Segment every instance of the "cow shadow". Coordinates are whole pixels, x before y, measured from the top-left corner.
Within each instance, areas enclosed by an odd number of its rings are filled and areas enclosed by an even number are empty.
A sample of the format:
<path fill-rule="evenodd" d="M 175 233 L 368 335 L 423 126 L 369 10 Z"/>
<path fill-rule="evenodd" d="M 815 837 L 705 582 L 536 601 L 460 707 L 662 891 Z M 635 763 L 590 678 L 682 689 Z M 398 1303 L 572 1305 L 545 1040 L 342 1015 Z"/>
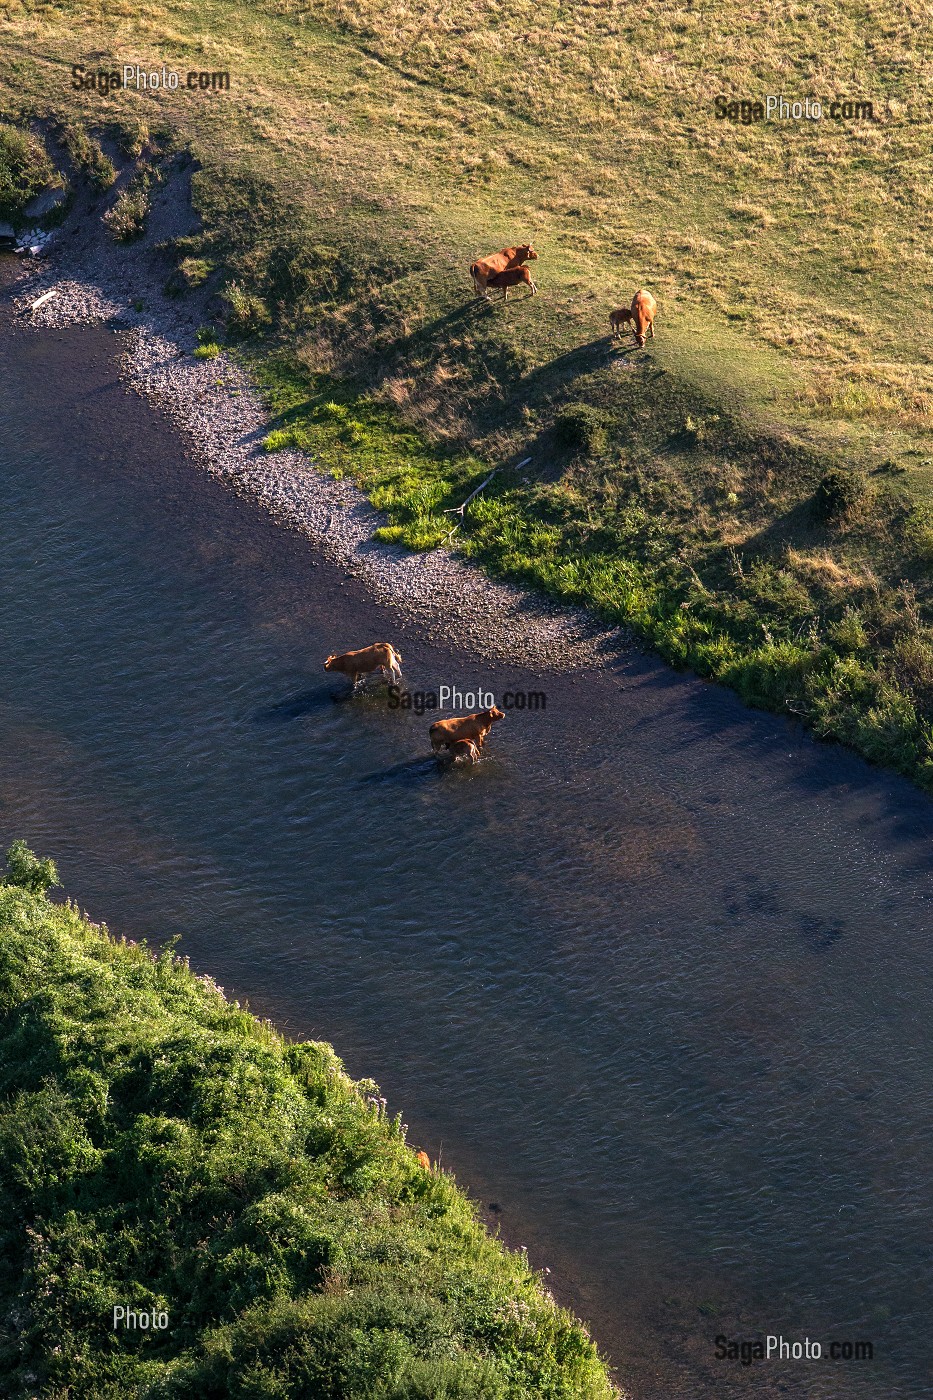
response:
<path fill-rule="evenodd" d="M 259 708 L 251 716 L 253 722 L 262 725 L 282 725 L 318 712 L 329 709 L 332 705 L 345 703 L 352 698 L 353 692 L 349 690 L 336 692 L 323 688 L 315 690 L 306 690 Z"/>
<path fill-rule="evenodd" d="M 434 756 L 426 756 L 400 762 L 390 767 L 366 775 L 356 780 L 359 787 L 384 787 L 388 786 L 403 789 L 414 789 L 437 780 L 443 769 Z"/>

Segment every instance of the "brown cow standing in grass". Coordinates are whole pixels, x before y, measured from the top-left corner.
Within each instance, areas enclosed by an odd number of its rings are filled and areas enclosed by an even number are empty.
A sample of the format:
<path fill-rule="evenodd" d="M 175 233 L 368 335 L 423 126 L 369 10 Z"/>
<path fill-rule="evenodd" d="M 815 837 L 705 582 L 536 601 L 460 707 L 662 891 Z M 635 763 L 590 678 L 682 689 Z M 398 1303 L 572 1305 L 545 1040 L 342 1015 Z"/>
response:
<path fill-rule="evenodd" d="M 492 708 L 466 716 L 437 721 L 431 725 L 429 732 L 433 751 L 437 754 L 444 747 L 453 752 L 453 745 L 462 740 L 471 740 L 478 750 L 483 747 L 486 736 L 494 723 L 504 718 L 504 712 L 494 705 Z"/>
<path fill-rule="evenodd" d="M 537 287 L 528 268 L 521 266 L 495 274 L 487 280 L 487 288 L 501 289 L 503 294 L 503 300 L 507 300 L 509 288 L 520 284 L 524 284 L 530 287 L 532 296 L 536 294 Z"/>
<path fill-rule="evenodd" d="M 401 679 L 401 656 L 390 643 L 376 643 L 361 649 L 338 655 L 332 653 L 324 663 L 324 670 L 345 674 L 351 681 L 351 686 L 354 690 L 361 677 L 380 670 L 388 674 L 393 684 L 398 684 Z"/>
<path fill-rule="evenodd" d="M 504 249 L 497 253 L 476 261 L 471 265 L 470 270 L 477 296 L 488 297 L 487 284 L 490 278 L 508 269 L 517 268 L 527 261 L 537 260 L 538 256 L 530 243 Z"/>
<path fill-rule="evenodd" d="M 631 318 L 633 322 L 636 341 L 639 347 L 644 347 L 647 332 L 654 339 L 654 332 L 653 325 L 657 307 L 655 299 L 648 291 L 641 289 L 634 296 L 631 309 Z"/>
<path fill-rule="evenodd" d="M 625 307 L 611 311 L 609 319 L 613 338 L 621 336 L 623 327 L 632 325 L 633 319 L 633 314 L 631 308 Z"/>

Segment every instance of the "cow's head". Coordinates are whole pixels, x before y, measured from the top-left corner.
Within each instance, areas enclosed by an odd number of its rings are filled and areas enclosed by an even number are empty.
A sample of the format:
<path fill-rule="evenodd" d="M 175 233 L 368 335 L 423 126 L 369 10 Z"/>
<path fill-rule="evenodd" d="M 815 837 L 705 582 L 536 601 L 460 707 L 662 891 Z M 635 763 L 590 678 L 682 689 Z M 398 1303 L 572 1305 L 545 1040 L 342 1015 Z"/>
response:
<path fill-rule="evenodd" d="M 332 654 L 325 660 L 324 667 L 324 671 L 329 671 L 332 667 L 332 663 L 337 659 L 336 654 Z"/>
<path fill-rule="evenodd" d="M 520 251 L 524 252 L 525 261 L 534 260 L 538 260 L 539 254 L 533 249 L 532 245 L 523 245 Z"/>
<path fill-rule="evenodd" d="M 487 715 L 491 722 L 495 722 L 504 718 L 504 712 L 496 706 L 494 706 L 487 711 Z"/>

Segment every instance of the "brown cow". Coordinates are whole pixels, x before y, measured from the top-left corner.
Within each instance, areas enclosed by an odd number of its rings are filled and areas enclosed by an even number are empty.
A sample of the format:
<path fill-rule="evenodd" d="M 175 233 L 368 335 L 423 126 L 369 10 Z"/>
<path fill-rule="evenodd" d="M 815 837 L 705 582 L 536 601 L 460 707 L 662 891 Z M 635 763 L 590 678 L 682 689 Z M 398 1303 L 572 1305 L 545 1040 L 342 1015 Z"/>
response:
<path fill-rule="evenodd" d="M 537 288 L 528 268 L 524 266 L 508 269 L 488 278 L 487 283 L 487 288 L 502 289 L 503 299 L 507 300 L 509 288 L 523 283 L 531 288 L 531 296 L 536 294 Z"/>
<path fill-rule="evenodd" d="M 655 338 L 653 325 L 657 307 L 655 300 L 651 294 L 642 288 L 634 296 L 631 309 L 631 318 L 633 322 L 636 341 L 640 348 L 645 346 L 646 333 L 650 332 L 651 338 Z"/>
<path fill-rule="evenodd" d="M 477 747 L 481 749 L 492 724 L 504 718 L 504 712 L 493 705 L 492 708 L 466 716 L 437 721 L 429 727 L 432 749 L 436 753 L 446 746 L 449 750 L 453 743 L 463 739 L 472 740 Z"/>
<path fill-rule="evenodd" d="M 537 260 L 538 256 L 530 243 L 504 249 L 497 253 L 476 261 L 471 265 L 470 270 L 477 296 L 488 297 L 487 282 L 494 275 L 507 269 L 515 268 L 527 261 Z"/>
<path fill-rule="evenodd" d="M 617 309 L 611 312 L 609 318 L 613 338 L 621 336 L 623 327 L 631 325 L 633 320 L 633 314 L 630 308 L 626 307 Z"/>
<path fill-rule="evenodd" d="M 355 688 L 361 677 L 380 669 L 389 675 L 393 684 L 398 684 L 401 679 L 401 656 L 390 643 L 377 643 L 361 649 L 338 655 L 334 654 L 329 656 L 324 663 L 324 670 L 346 674 L 351 681 L 351 686 Z"/>
<path fill-rule="evenodd" d="M 421 1167 L 426 1170 L 430 1170 L 431 1166 L 430 1159 L 427 1154 L 422 1149 L 416 1153 L 416 1159 Z"/>

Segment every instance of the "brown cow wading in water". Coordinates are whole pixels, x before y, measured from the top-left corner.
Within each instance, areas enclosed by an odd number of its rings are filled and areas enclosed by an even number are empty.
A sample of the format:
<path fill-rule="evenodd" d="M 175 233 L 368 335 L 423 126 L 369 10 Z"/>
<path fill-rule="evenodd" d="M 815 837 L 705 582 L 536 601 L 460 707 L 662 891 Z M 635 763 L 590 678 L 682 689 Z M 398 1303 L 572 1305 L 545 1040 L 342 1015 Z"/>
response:
<path fill-rule="evenodd" d="M 388 675 L 393 684 L 398 684 L 401 679 L 401 654 L 389 643 L 377 643 L 358 650 L 328 656 L 324 664 L 325 671 L 342 673 L 350 679 L 352 688 L 356 687 L 361 677 L 379 670 Z"/>
<path fill-rule="evenodd" d="M 478 749 L 482 749 L 486 737 L 494 723 L 504 718 L 504 711 L 494 706 L 489 709 L 469 715 L 438 721 L 431 725 L 429 733 L 433 751 L 437 753 L 445 747 L 450 751 L 463 753 L 454 749 L 454 745 L 463 740 L 470 740 Z"/>

